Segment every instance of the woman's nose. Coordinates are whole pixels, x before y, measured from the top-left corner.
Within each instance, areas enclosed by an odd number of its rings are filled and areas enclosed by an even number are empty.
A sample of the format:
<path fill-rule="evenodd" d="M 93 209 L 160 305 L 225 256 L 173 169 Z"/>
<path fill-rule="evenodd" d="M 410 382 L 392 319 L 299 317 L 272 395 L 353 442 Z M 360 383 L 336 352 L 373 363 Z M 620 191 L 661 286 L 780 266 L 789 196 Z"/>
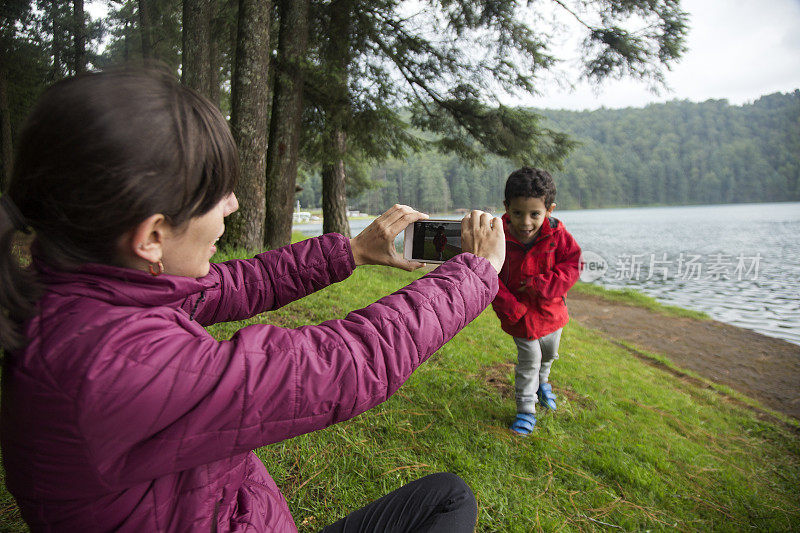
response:
<path fill-rule="evenodd" d="M 226 204 L 225 207 L 224 216 L 227 216 L 238 210 L 239 205 L 238 200 L 233 192 L 232 192 L 226 200 Z"/>

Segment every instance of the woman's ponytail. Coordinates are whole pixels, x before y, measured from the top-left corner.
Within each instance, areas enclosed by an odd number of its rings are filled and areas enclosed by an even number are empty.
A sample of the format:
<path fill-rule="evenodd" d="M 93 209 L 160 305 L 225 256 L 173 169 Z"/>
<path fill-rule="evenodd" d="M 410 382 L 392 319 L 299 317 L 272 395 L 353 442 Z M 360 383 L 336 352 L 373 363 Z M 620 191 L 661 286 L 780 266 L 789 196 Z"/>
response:
<path fill-rule="evenodd" d="M 23 321 L 32 314 L 39 291 L 35 274 L 30 269 L 22 267 L 23 253 L 21 240 L 17 238 L 19 232 L 30 233 L 22 216 L 9 196 L 4 194 L 0 199 L 0 288 L 0 345 L 8 354 L 24 346 L 25 340 L 20 330 Z"/>

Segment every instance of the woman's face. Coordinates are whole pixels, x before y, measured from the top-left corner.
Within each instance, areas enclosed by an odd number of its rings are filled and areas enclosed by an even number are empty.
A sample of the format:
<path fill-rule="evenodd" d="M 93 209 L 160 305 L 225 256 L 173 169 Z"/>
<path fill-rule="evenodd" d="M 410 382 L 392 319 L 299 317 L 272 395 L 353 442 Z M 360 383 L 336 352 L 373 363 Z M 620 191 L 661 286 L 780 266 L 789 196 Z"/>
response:
<path fill-rule="evenodd" d="M 186 225 L 178 231 L 168 233 L 164 238 L 162 262 L 164 266 L 164 273 L 174 275 L 198 278 L 208 274 L 210 267 L 209 259 L 218 251 L 215 245 L 224 231 L 224 218 L 237 210 L 239 206 L 235 195 L 231 193 L 205 214 L 191 219 Z"/>

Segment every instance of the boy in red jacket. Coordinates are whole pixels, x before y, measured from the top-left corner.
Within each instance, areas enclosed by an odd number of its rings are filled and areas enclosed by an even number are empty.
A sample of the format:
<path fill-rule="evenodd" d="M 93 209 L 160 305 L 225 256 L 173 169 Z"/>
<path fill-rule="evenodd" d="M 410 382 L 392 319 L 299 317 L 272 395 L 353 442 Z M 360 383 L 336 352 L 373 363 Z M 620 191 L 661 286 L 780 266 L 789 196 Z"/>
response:
<path fill-rule="evenodd" d="M 518 349 L 518 360 L 515 373 L 517 416 L 509 429 L 521 435 L 529 435 L 536 424 L 535 407 L 537 401 L 549 409 L 556 410 L 555 396 L 548 381 L 551 366 L 557 355 L 562 328 L 569 321 L 565 295 L 579 278 L 581 249 L 561 222 L 551 216 L 555 206 L 556 187 L 550 174 L 540 169 L 524 167 L 510 174 L 506 183 L 503 220 L 506 239 L 506 259 L 500 274 L 499 290 L 492 304 L 501 322 L 502 329 L 513 337 Z"/>

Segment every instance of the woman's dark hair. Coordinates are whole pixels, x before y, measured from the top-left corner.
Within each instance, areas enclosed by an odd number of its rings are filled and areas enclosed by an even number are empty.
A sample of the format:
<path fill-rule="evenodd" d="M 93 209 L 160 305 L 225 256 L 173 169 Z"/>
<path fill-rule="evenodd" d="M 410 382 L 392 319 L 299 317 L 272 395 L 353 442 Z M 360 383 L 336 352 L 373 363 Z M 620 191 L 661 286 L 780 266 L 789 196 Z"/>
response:
<path fill-rule="evenodd" d="M 33 250 L 36 259 L 58 270 L 73 270 L 85 263 L 115 264 L 118 260 L 117 242 L 122 235 L 153 214 L 162 213 L 172 227 L 181 227 L 193 217 L 206 213 L 234 189 L 239 173 L 237 149 L 225 119 L 214 105 L 194 91 L 180 84 L 175 77 L 159 70 L 139 68 L 87 74 L 60 81 L 46 91 L 30 115 L 19 139 L 12 180 L 6 193 L 35 235 Z M 36 291 L 29 285 L 34 272 L 22 268 L 12 249 L 16 229 L 6 209 L 0 208 L 0 280 L 4 286 L 0 296 L 0 345 L 11 351 L 23 345 L 18 329 L 21 322 L 33 313 Z"/>
<path fill-rule="evenodd" d="M 518 197 L 529 198 L 542 198 L 547 209 L 555 202 L 556 194 L 556 187 L 551 175 L 547 171 L 530 167 L 523 167 L 511 173 L 507 180 L 505 188 L 505 203 L 508 204 L 513 199 Z"/>

